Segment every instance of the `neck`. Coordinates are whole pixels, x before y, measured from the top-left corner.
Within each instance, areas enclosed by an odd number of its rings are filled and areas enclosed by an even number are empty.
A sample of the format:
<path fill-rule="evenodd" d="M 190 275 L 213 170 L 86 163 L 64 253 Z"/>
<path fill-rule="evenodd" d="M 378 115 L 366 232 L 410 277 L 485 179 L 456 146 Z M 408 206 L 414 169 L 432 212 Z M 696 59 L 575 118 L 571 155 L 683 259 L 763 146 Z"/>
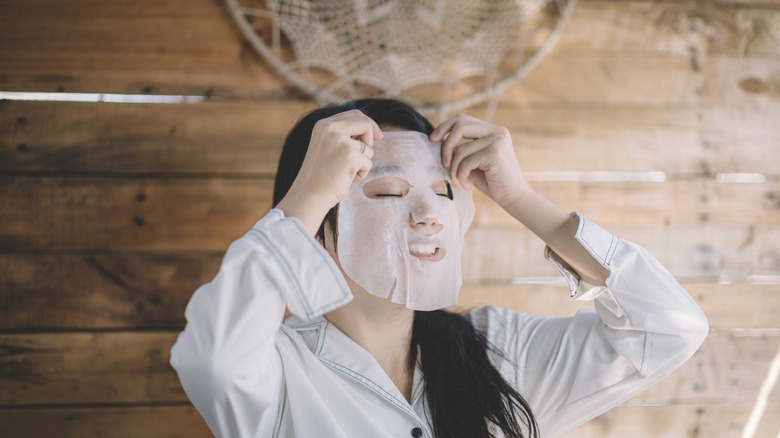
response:
<path fill-rule="evenodd" d="M 408 401 L 411 399 L 414 365 L 410 363 L 409 354 L 414 312 L 401 305 L 393 303 L 388 299 L 382 299 L 369 294 L 348 279 L 355 298 L 350 303 L 325 315 L 328 320 L 354 341 L 374 356 L 378 363 Z"/>

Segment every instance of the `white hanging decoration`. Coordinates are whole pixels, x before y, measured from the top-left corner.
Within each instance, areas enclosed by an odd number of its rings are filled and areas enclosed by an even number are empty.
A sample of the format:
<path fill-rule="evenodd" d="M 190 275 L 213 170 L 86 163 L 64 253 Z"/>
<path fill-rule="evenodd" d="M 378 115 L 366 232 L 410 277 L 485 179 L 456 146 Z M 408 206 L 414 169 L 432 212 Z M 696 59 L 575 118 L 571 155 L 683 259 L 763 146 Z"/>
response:
<path fill-rule="evenodd" d="M 486 101 L 491 114 L 506 87 L 522 80 L 552 48 L 572 13 L 577 0 L 226 0 L 230 12 L 246 38 L 262 57 L 289 81 L 322 104 L 364 97 L 393 97 L 407 101 L 426 114 L 441 117 Z"/>

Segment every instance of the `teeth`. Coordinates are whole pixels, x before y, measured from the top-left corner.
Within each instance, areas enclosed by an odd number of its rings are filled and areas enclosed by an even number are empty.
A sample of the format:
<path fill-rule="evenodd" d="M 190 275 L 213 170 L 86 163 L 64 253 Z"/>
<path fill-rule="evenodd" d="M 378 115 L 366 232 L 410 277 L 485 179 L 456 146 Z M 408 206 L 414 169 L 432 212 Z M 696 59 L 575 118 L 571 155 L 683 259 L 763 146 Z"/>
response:
<path fill-rule="evenodd" d="M 435 253 L 437 247 L 434 245 L 419 244 L 410 247 L 410 252 L 413 254 L 419 254 L 430 255 Z"/>

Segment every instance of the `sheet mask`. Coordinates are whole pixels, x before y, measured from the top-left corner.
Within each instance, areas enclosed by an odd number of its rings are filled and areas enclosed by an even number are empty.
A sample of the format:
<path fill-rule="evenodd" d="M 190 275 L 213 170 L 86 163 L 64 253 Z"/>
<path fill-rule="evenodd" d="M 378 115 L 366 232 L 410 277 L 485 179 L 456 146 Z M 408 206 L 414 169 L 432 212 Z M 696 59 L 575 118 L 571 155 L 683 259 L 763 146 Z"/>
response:
<path fill-rule="evenodd" d="M 461 256 L 464 243 L 464 234 L 473 220 L 474 206 L 471 192 L 465 189 L 448 187 L 449 176 L 442 165 L 440 144 L 431 142 L 425 134 L 412 131 L 385 132 L 383 139 L 374 143 L 373 169 L 364 180 L 353 183 L 339 206 L 337 255 L 343 270 L 353 281 L 371 294 L 416 310 L 435 310 L 455 304 L 462 281 Z"/>

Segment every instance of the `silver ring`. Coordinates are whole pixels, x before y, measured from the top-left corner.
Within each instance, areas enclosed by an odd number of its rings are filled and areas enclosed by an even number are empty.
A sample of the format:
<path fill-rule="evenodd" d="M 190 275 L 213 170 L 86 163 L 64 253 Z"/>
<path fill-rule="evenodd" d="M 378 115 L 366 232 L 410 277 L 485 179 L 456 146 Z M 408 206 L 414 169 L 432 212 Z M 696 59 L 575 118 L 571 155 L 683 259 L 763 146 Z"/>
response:
<path fill-rule="evenodd" d="M 361 141 L 361 147 L 360 151 L 361 153 L 365 153 L 365 151 L 368 145 L 365 143 Z"/>

